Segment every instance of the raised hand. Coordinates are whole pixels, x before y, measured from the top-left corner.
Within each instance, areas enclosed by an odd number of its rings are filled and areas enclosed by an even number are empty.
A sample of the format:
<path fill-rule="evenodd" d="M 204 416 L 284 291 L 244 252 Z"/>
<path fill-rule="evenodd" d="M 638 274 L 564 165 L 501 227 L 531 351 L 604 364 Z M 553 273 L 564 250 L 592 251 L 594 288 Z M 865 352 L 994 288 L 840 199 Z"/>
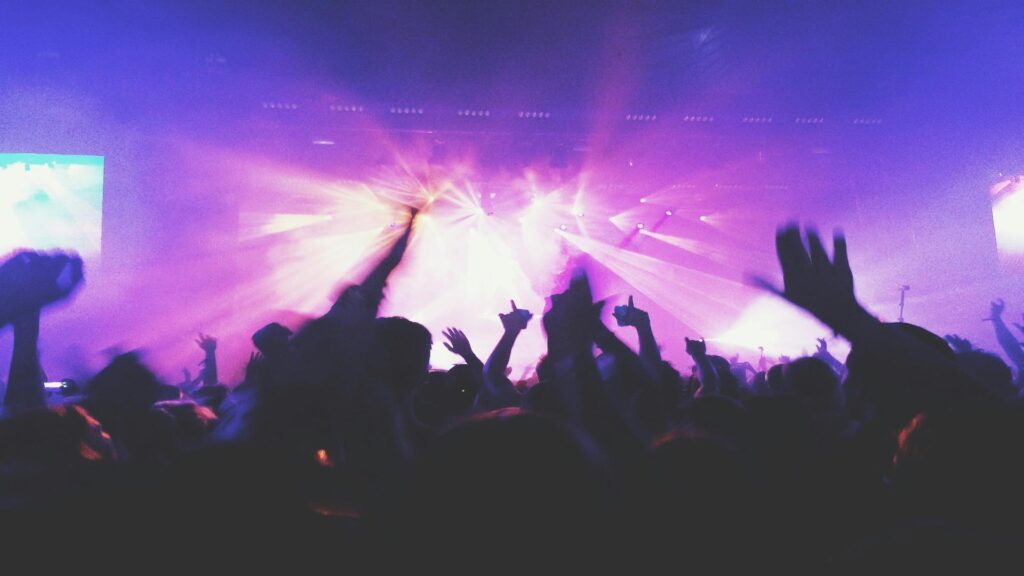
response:
<path fill-rule="evenodd" d="M 950 344 L 954 351 L 958 353 L 964 353 L 973 351 L 974 347 L 970 341 L 955 334 L 949 334 L 944 337 L 946 341 Z"/>
<path fill-rule="evenodd" d="M 685 338 L 687 354 L 695 358 L 706 356 L 706 344 L 704 338 L 692 340 Z"/>
<path fill-rule="evenodd" d="M 776 292 L 794 304 L 806 310 L 830 326 L 843 321 L 845 317 L 860 309 L 854 293 L 853 275 L 849 264 L 845 237 L 837 230 L 833 237 L 833 257 L 830 261 L 817 231 L 811 227 L 806 230 L 806 247 L 799 227 L 793 223 L 780 228 L 776 236 L 776 246 L 784 280 L 784 289 Z"/>
<path fill-rule="evenodd" d="M 604 302 L 594 303 L 589 280 L 584 270 L 581 268 L 574 270 L 569 286 L 564 292 L 550 295 L 551 305 L 543 318 L 543 324 L 548 336 L 548 353 L 554 358 L 561 358 L 569 355 L 587 353 L 592 347 L 595 333 L 600 327 L 600 312 Z"/>
<path fill-rule="evenodd" d="M 515 301 L 510 301 L 511 307 L 511 312 L 498 314 L 505 331 L 496 344 L 483 368 L 484 384 L 475 402 L 477 407 L 492 409 L 518 405 L 521 398 L 506 373 L 514 344 L 522 330 L 526 328 L 532 315 L 529 311 L 517 308 Z"/>
<path fill-rule="evenodd" d="M 828 348 L 827 342 L 825 338 L 817 338 L 817 354 L 825 354 L 829 353 Z"/>
<path fill-rule="evenodd" d="M 193 378 L 191 371 L 187 368 L 183 368 L 183 380 L 179 387 L 182 390 L 187 393 L 192 393 L 203 380 L 200 378 Z"/>
<path fill-rule="evenodd" d="M 784 279 L 784 288 L 780 289 L 760 277 L 749 278 L 753 283 L 784 298 L 812 314 L 820 321 L 851 341 L 868 341 L 878 337 L 882 324 L 858 303 L 854 293 L 854 282 L 848 259 L 846 240 L 838 230 L 834 234 L 834 255 L 830 261 L 816 230 L 809 228 L 806 234 L 806 246 L 799 227 L 795 224 L 788 224 L 779 228 L 776 237 L 776 247 Z"/>
<path fill-rule="evenodd" d="M 27 251 L 16 254 L 0 265 L 0 327 L 9 324 L 13 325 L 14 339 L 7 385 L 3 401 L 6 406 L 40 406 L 45 404 L 45 391 L 43 385 L 43 372 L 39 364 L 38 347 L 41 309 L 48 305 L 67 298 L 81 282 L 83 278 L 82 260 L 76 255 L 60 253 L 46 254 Z"/>
<path fill-rule="evenodd" d="M 990 309 L 990 317 L 983 319 L 987 321 L 992 321 L 1001 320 L 1002 314 L 1005 308 L 1005 302 L 1001 298 L 992 301 Z"/>
<path fill-rule="evenodd" d="M 264 356 L 259 352 L 252 352 L 246 365 L 245 374 L 245 381 L 248 383 L 255 383 L 260 374 L 262 367 L 264 364 Z"/>
<path fill-rule="evenodd" d="M 648 326 L 650 322 L 649 314 L 645 311 L 635 307 L 632 294 L 630 294 L 627 305 L 616 306 L 612 312 L 619 326 L 628 326 L 639 327 Z"/>
<path fill-rule="evenodd" d="M 512 312 L 505 314 L 499 313 L 499 318 L 506 332 L 518 332 L 525 330 L 533 314 L 527 310 L 517 308 L 514 300 L 510 300 Z"/>
<path fill-rule="evenodd" d="M 400 264 L 408 247 L 413 228 L 419 209 L 409 205 L 408 209 L 409 217 L 402 232 L 395 240 L 386 254 L 370 271 L 359 284 L 358 290 L 352 287 L 345 290 L 332 308 L 332 314 L 348 321 L 366 319 L 368 314 L 371 318 L 375 316 L 383 299 L 383 293 L 388 278 L 395 268 Z"/>
<path fill-rule="evenodd" d="M 28 251 L 23 251 L 11 257 L 0 266 L 0 306 L 4 317 L 0 318 L 0 322 L 5 323 L 18 314 L 40 309 L 47 305 L 67 298 L 80 284 L 83 279 L 83 264 L 80 257 L 72 253 L 57 253 L 47 254 Z"/>
<path fill-rule="evenodd" d="M 443 336 L 449 341 L 444 343 L 445 347 L 451 352 L 464 358 L 466 358 L 474 355 L 472 348 L 468 339 L 462 331 L 454 327 L 450 327 L 442 332 Z"/>
<path fill-rule="evenodd" d="M 1019 372 L 1024 370 L 1024 343 L 1019 342 L 1006 325 L 1002 318 L 1005 307 L 1005 302 L 1000 298 L 992 301 L 990 309 L 990 316 L 982 320 L 987 321 L 991 321 L 999 344 L 1003 351 L 1017 367 Z M 1024 331 L 1024 326 L 1014 323 L 1018 330 Z"/>
<path fill-rule="evenodd" d="M 195 341 L 198 346 L 206 353 L 211 353 L 215 351 L 217 346 L 217 340 L 211 336 L 200 333 Z"/>

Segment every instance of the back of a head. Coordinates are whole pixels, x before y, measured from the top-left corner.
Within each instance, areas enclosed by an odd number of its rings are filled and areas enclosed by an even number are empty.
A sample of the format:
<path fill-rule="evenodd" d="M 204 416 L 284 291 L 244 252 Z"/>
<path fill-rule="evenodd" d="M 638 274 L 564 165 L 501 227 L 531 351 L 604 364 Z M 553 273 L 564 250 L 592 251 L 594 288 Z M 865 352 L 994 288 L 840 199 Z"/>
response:
<path fill-rule="evenodd" d="M 817 412 L 832 411 L 841 406 L 841 397 L 839 393 L 839 382 L 838 377 L 828 364 L 819 359 L 811 357 L 804 357 L 791 362 L 783 367 L 783 380 L 785 391 L 802 400 L 813 411 Z"/>
<path fill-rule="evenodd" d="M 162 384 L 148 368 L 143 365 L 136 354 L 128 353 L 117 357 L 91 380 L 87 387 L 86 407 L 117 440 L 118 435 L 126 432 L 125 428 L 126 422 L 140 416 L 144 416 L 155 402 L 175 399 L 178 391 L 172 387 Z"/>
<path fill-rule="evenodd" d="M 428 329 L 420 324 L 401 317 L 386 317 L 375 320 L 373 348 L 374 372 L 402 390 L 409 391 L 426 377 L 429 367 L 430 352 L 432 344 L 432 337 Z"/>
<path fill-rule="evenodd" d="M 253 334 L 251 339 L 254 344 L 261 353 L 268 357 L 280 356 L 287 348 L 292 331 L 276 322 L 273 322 L 262 327 Z"/>
<path fill-rule="evenodd" d="M 411 404 L 413 416 L 419 424 L 430 428 L 437 429 L 443 427 L 445 415 L 444 407 L 445 403 L 445 386 L 447 378 L 447 372 L 435 370 L 429 372 L 426 378 L 416 386 L 413 392 Z"/>
<path fill-rule="evenodd" d="M 933 398 L 935 391 L 954 389 L 960 384 L 959 376 L 954 369 L 943 376 L 948 382 L 936 382 L 925 375 L 924 367 L 916 365 L 912 359 L 902 355 L 905 350 L 891 350 L 869 343 L 854 345 L 847 359 L 848 374 L 844 384 L 847 401 L 854 413 L 862 417 L 877 416 L 884 428 L 896 431 L 924 409 Z M 885 326 L 904 339 L 908 346 L 916 346 L 923 352 L 934 355 L 935 359 L 955 364 L 955 354 L 944 339 L 918 326 L 905 323 L 890 323 Z"/>
<path fill-rule="evenodd" d="M 708 359 L 714 367 L 715 371 L 719 378 L 720 393 L 726 396 L 739 399 L 743 391 L 740 381 L 732 371 L 729 361 L 723 357 L 715 355 L 709 355 Z"/>
<path fill-rule="evenodd" d="M 466 364 L 458 364 L 447 370 L 446 387 L 450 406 L 457 411 L 464 412 L 472 408 L 474 400 L 481 387 L 481 379 L 479 375 L 479 371 Z"/>

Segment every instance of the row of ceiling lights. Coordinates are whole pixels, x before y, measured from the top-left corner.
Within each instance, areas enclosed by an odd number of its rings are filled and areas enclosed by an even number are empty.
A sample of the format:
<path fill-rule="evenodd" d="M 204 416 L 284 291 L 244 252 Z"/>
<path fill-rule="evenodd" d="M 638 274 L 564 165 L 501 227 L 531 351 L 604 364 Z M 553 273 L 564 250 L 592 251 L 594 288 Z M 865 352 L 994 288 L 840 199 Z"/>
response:
<path fill-rule="evenodd" d="M 399 115 L 425 115 L 426 109 L 419 107 L 389 107 L 389 113 Z M 261 102 L 262 109 L 285 110 L 299 110 L 299 104 L 284 102 Z M 485 109 L 457 109 L 456 115 L 466 117 L 491 117 L 491 110 Z M 516 117 L 524 119 L 548 119 L 552 117 L 552 113 L 545 111 L 518 111 Z M 366 111 L 366 107 L 359 105 L 337 105 L 331 104 L 328 109 L 333 112 L 340 112 L 361 113 Z M 746 124 L 767 124 L 774 123 L 775 118 L 767 116 L 743 116 L 739 122 Z M 716 121 L 715 116 L 700 115 L 684 115 L 681 121 L 691 123 L 711 123 Z M 652 122 L 658 119 L 658 115 L 648 114 L 627 114 L 624 120 L 634 122 Z M 825 118 L 817 115 L 812 117 L 797 117 L 792 121 L 797 124 L 810 124 L 819 125 L 825 123 Z M 855 118 L 850 122 L 855 125 L 882 125 L 882 120 L 878 118 Z"/>

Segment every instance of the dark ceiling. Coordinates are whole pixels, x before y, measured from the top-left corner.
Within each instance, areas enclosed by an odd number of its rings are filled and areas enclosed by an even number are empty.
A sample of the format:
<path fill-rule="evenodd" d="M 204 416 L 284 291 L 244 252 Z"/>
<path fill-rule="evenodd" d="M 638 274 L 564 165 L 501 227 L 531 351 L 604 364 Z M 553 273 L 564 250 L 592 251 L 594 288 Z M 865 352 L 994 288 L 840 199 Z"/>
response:
<path fill-rule="evenodd" d="M 974 2 L 658 1 L 612 2 L 540 1 L 510 2 L 469 0 L 340 2 L 322 0 L 166 1 L 43 2 L 7 5 L 0 54 L 7 89 L 22 83 L 58 85 L 82 90 L 118 107 L 144 111 L 149 102 L 210 96 L 319 90 L 346 92 L 371 103 L 413 98 L 427 105 L 510 107 L 529 104 L 559 111 L 594 111 L 613 103 L 646 110 L 669 111 L 694 102 L 747 110 L 886 115 L 916 114 L 929 119 L 966 116 L 988 120 L 1018 115 L 1024 83 L 1024 4 L 1017 2 Z"/>

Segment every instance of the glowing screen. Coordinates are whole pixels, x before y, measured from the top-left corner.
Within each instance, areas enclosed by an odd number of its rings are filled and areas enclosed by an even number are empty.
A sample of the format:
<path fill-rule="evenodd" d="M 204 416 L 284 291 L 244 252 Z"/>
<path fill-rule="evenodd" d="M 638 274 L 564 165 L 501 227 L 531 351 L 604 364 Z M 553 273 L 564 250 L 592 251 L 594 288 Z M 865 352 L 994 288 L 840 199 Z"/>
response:
<path fill-rule="evenodd" d="M 0 154 L 0 253 L 5 254 L 20 248 L 75 250 L 86 259 L 100 254 L 103 178 L 103 157 L 44 154 Z"/>

